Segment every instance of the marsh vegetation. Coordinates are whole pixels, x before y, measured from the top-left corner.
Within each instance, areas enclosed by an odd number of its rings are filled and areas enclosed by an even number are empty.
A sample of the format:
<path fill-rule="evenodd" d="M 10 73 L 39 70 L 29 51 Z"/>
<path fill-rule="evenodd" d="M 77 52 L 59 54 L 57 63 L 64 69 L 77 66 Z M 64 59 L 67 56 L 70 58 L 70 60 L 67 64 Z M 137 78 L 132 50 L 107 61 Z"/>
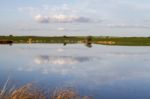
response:
<path fill-rule="evenodd" d="M 93 44 L 111 45 L 115 45 L 128 46 L 150 46 L 150 37 L 117 37 L 101 36 L 58 36 L 50 37 L 46 36 L 48 37 L 40 36 L 15 36 L 9 35 L 11 36 L 0 36 L 0 42 L 1 44 L 5 44 L 10 43 L 8 44 L 14 43 L 18 43 L 16 44 L 21 43 L 50 43 L 48 44 L 54 43 L 52 44 L 57 43 L 61 43 L 65 45 L 68 44 L 73 44 L 77 43 L 80 44 L 85 43 L 86 45 Z"/>
<path fill-rule="evenodd" d="M 91 96 L 83 96 L 79 95 L 77 91 L 73 88 L 59 88 L 61 89 L 56 88 L 56 89 L 52 91 L 54 92 L 50 92 L 47 90 L 45 90 L 33 83 L 28 83 L 30 84 L 27 84 L 23 86 L 12 90 L 13 89 L 8 89 L 4 91 L 6 92 L 2 92 L 5 90 L 3 89 L 1 89 L 0 92 L 0 99 L 93 99 L 93 97 Z"/>

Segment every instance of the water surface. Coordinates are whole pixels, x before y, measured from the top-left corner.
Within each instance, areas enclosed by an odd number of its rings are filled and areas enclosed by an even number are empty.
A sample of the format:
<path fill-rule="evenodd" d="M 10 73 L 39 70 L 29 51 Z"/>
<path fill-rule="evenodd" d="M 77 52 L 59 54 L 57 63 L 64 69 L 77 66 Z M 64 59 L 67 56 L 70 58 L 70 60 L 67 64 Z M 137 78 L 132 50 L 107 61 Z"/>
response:
<path fill-rule="evenodd" d="M 94 97 L 94 99 L 150 99 L 150 56 L 150 47 L 137 47 L 117 46 L 113 46 L 93 45 L 92 49 L 82 45 L 78 44 L 74 44 L 65 46 L 58 44 L 15 44 L 11 46 L 7 45 L 0 45 L 0 83 L 2 86 L 9 76 L 9 78 L 12 84 L 16 86 L 20 86 L 31 82 L 35 82 L 44 87 L 47 87 L 52 89 L 62 87 L 72 87 L 76 89 L 82 95 L 89 95 Z"/>

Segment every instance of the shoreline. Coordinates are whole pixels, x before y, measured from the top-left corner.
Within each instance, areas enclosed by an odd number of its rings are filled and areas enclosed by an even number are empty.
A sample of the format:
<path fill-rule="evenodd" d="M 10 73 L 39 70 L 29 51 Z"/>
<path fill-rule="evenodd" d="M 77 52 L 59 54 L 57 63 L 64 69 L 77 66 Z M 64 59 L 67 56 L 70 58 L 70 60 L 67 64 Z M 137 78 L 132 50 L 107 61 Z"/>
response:
<path fill-rule="evenodd" d="M 24 43 L 30 44 L 33 43 L 57 43 L 72 44 L 76 43 L 81 44 L 93 44 L 110 45 L 127 46 L 150 46 L 150 37 L 123 37 L 107 36 L 64 36 L 66 35 L 62 36 L 16 36 L 11 35 L 7 36 L 0 36 L 0 44 L 10 44 L 15 43 L 13 44 Z"/>

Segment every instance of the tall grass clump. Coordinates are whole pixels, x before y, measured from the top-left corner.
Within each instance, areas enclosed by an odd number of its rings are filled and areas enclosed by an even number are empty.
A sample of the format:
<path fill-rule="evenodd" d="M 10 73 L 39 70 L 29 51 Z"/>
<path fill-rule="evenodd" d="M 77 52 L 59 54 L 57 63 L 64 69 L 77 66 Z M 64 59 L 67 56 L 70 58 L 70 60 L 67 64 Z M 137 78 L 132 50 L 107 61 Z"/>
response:
<path fill-rule="evenodd" d="M 0 99 L 93 99 L 92 97 L 86 96 L 80 96 L 77 91 L 73 88 L 58 88 L 51 92 L 52 93 L 46 92 L 46 90 L 44 90 L 36 85 L 35 83 L 30 83 L 18 88 L 14 88 L 16 89 L 12 88 L 8 89 L 7 86 L 9 80 L 7 80 L 7 81 L 0 91 Z"/>

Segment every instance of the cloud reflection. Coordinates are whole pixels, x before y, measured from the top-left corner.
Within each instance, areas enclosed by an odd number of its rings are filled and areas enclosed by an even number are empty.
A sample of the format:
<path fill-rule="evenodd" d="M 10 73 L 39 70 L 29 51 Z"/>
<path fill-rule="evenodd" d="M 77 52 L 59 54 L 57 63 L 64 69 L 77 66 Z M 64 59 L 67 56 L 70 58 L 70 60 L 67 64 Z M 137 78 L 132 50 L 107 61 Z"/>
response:
<path fill-rule="evenodd" d="M 128 56 L 128 54 L 124 57 L 120 56 L 120 55 L 119 51 L 118 53 L 114 53 L 114 55 L 108 55 L 100 54 L 98 55 L 102 57 L 86 56 L 55 56 L 41 55 L 34 58 L 33 63 L 33 64 L 24 67 L 20 67 L 18 70 L 20 71 L 35 72 L 33 71 L 38 72 L 43 74 L 58 75 L 62 77 L 71 76 L 72 78 L 76 79 L 65 83 L 78 84 L 84 83 L 86 82 L 90 84 L 90 83 L 94 83 L 94 85 L 96 85 L 108 83 L 113 83 L 113 81 L 124 80 L 136 79 L 140 78 L 144 78 L 149 77 L 150 68 L 148 64 L 150 63 L 149 61 L 144 61 L 146 60 L 144 59 L 149 60 L 149 57 L 134 56 L 134 55 Z M 78 80 L 76 80 L 77 77 Z M 134 54 L 137 55 L 136 53 Z M 119 57 L 118 55 L 119 53 Z M 132 59 L 132 63 L 131 61 Z"/>
<path fill-rule="evenodd" d="M 83 62 L 86 62 L 91 60 L 91 58 L 87 57 L 80 57 L 66 56 L 52 56 L 42 55 L 44 56 L 40 55 L 42 56 L 37 56 L 34 60 L 35 63 L 38 64 L 52 64 L 61 65 L 65 65 L 69 64 L 67 65 L 75 64 Z"/>
<path fill-rule="evenodd" d="M 17 70 L 22 71 L 29 71 L 27 72 L 39 71 L 39 72 L 44 74 L 55 73 L 64 74 L 73 73 L 77 71 L 78 71 L 86 66 L 86 65 L 81 64 L 81 63 L 85 63 L 85 64 L 89 62 L 99 61 L 102 58 L 96 57 L 89 57 L 83 56 L 85 57 L 77 56 L 51 56 L 45 55 L 42 55 L 35 57 L 32 64 L 29 65 L 24 67 L 21 67 Z"/>

